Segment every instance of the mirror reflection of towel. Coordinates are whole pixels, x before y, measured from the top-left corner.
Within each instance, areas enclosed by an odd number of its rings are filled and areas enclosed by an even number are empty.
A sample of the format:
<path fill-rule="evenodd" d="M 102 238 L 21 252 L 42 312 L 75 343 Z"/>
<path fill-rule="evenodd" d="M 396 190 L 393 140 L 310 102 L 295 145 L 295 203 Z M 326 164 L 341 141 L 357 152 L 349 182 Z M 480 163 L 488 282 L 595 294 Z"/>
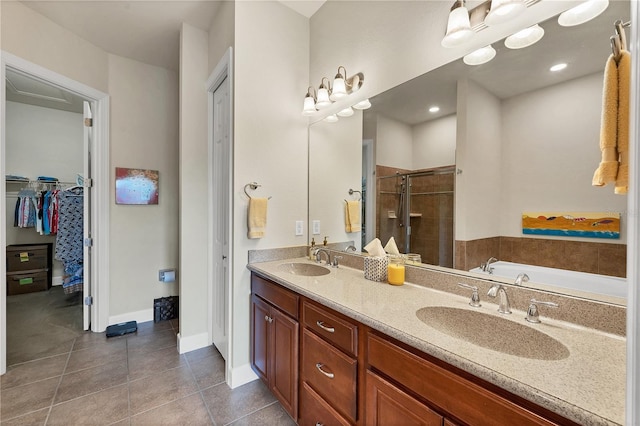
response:
<path fill-rule="evenodd" d="M 360 205 L 358 200 L 353 201 L 346 201 L 345 220 L 345 228 L 347 233 L 356 232 L 361 231 L 360 216 Z"/>
<path fill-rule="evenodd" d="M 267 198 L 257 198 L 253 197 L 249 199 L 248 212 L 248 239 L 256 239 L 264 237 L 266 232 L 267 210 Z"/>

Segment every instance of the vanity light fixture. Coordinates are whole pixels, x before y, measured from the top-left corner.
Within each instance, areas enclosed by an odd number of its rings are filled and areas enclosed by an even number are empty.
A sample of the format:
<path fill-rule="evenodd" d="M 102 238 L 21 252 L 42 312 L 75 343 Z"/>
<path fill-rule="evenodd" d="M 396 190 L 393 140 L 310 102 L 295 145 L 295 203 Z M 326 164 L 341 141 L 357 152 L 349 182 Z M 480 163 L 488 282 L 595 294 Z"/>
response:
<path fill-rule="evenodd" d="M 338 121 L 339 120 L 336 114 L 332 114 L 323 119 L 323 121 L 329 122 L 330 123 L 334 123 Z"/>
<path fill-rule="evenodd" d="M 352 108 L 359 110 L 362 110 L 367 109 L 371 107 L 371 104 L 368 98 L 364 100 L 359 102 L 352 106 Z"/>
<path fill-rule="evenodd" d="M 476 50 L 470 53 L 463 57 L 463 62 L 468 65 L 480 65 L 488 62 L 493 59 L 496 55 L 496 50 L 490 45 L 481 48 Z"/>
<path fill-rule="evenodd" d="M 428 111 L 431 113 L 436 113 L 440 111 L 440 107 L 438 106 L 433 106 L 428 109 Z"/>
<path fill-rule="evenodd" d="M 567 69 L 567 63 L 559 63 L 554 65 L 549 68 L 549 71 L 553 72 L 557 72 L 565 69 L 566 67 Z"/>
<path fill-rule="evenodd" d="M 471 28 L 469 12 L 465 5 L 465 0 L 456 0 L 450 10 L 448 18 L 446 33 L 441 42 L 441 45 L 446 48 L 450 48 L 458 46 L 465 43 L 474 35 L 474 31 Z"/>
<path fill-rule="evenodd" d="M 338 112 L 337 115 L 341 117 L 349 117 L 353 115 L 354 115 L 354 111 L 351 106 L 346 108 Z"/>
<path fill-rule="evenodd" d="M 316 108 L 319 110 L 330 106 L 332 103 L 330 99 L 331 89 L 330 83 L 328 77 L 323 77 L 321 81 L 321 85 L 319 86 L 316 103 Z M 325 79 L 328 82 L 325 86 Z"/>
<path fill-rule="evenodd" d="M 532 45 L 539 41 L 544 35 L 544 29 L 537 24 L 519 31 L 511 35 L 506 38 L 504 43 L 507 48 L 514 49 L 518 49 L 527 47 Z"/>
<path fill-rule="evenodd" d="M 313 115 L 316 111 L 316 98 L 315 89 L 311 86 L 310 86 L 304 100 L 303 109 L 302 115 L 309 116 Z"/>
<path fill-rule="evenodd" d="M 336 101 L 345 97 L 359 90 L 363 83 L 364 77 L 362 73 L 358 73 L 347 79 L 347 73 L 344 66 L 339 66 L 338 71 L 334 79 L 332 92 L 329 98 L 333 101 Z M 344 73 L 340 71 L 344 71 Z"/>
<path fill-rule="evenodd" d="M 559 25 L 567 27 L 579 25 L 588 21 L 596 17 L 606 10 L 609 4 L 609 0 L 588 0 L 560 14 L 558 20 Z"/>
<path fill-rule="evenodd" d="M 512 19 L 521 13 L 527 8 L 523 0 L 491 0 L 491 4 L 489 12 L 483 22 L 488 26 L 498 25 L 499 24 L 504 23 Z"/>

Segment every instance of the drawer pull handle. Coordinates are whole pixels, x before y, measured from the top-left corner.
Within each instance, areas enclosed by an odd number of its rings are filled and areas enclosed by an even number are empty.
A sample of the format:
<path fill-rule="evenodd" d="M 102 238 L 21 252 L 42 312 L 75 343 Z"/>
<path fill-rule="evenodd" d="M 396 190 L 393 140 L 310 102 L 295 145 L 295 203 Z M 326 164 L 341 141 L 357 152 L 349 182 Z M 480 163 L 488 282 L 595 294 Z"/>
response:
<path fill-rule="evenodd" d="M 330 333 L 334 333 L 335 332 L 335 328 L 334 327 L 326 326 L 323 321 L 318 320 L 316 323 L 319 327 L 326 331 Z"/>
<path fill-rule="evenodd" d="M 267 315 L 265 315 L 265 321 L 269 322 L 270 323 L 274 322 L 272 321 L 274 320 Z"/>
<path fill-rule="evenodd" d="M 316 422 L 315 426 L 324 426 L 323 423 L 317 422 Z"/>
<path fill-rule="evenodd" d="M 320 363 L 317 363 L 316 366 L 317 369 L 328 378 L 332 379 L 336 376 L 332 373 L 329 373 L 323 370 L 324 365 Z"/>

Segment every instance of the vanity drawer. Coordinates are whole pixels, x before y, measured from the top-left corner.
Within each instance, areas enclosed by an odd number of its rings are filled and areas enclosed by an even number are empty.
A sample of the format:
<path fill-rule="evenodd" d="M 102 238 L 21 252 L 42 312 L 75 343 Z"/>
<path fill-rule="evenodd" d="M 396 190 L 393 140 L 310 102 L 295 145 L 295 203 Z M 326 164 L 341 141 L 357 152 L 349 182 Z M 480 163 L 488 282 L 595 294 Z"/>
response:
<path fill-rule="evenodd" d="M 303 325 L 323 337 L 334 345 L 355 356 L 357 355 L 357 342 L 358 330 L 357 325 L 339 317 L 327 309 L 311 303 L 307 300 L 303 300 L 302 307 L 302 319 Z"/>
<path fill-rule="evenodd" d="M 345 419 L 315 392 L 307 383 L 303 382 L 300 395 L 300 413 L 299 426 L 332 425 L 348 426 L 352 424 Z"/>
<path fill-rule="evenodd" d="M 6 251 L 6 271 L 7 273 L 31 270 L 40 270 L 48 268 L 48 258 L 49 254 L 47 245 L 34 245 L 32 246 L 7 246 Z"/>
<path fill-rule="evenodd" d="M 357 394 L 356 390 L 357 372 L 357 361 L 349 357 L 323 340 L 307 329 L 303 329 L 302 346 L 301 379 L 306 382 L 326 401 L 340 413 L 352 422 L 356 420 L 356 408 Z"/>
<path fill-rule="evenodd" d="M 252 288 L 252 292 L 284 312 L 296 319 L 298 318 L 298 304 L 299 296 L 292 292 L 274 283 L 268 281 L 257 275 L 252 273 L 251 284 Z"/>
<path fill-rule="evenodd" d="M 558 424 L 550 421 L 504 397 L 485 388 L 441 366 L 428 361 L 378 336 L 367 334 L 368 364 L 400 384 L 446 412 L 455 416 L 466 424 L 475 425 L 553 425 Z"/>

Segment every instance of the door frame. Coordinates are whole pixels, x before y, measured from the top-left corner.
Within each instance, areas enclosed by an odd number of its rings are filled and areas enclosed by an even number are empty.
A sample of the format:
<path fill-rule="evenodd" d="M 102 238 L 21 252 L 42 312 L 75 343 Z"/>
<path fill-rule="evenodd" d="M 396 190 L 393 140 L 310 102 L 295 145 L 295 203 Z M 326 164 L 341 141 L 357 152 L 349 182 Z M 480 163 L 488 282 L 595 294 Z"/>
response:
<path fill-rule="evenodd" d="M 110 185 L 109 172 L 109 118 L 110 102 L 107 94 L 7 52 L 0 50 L 0 125 L 0 176 L 5 176 L 5 112 L 6 98 L 5 81 L 7 68 L 11 69 L 78 95 L 91 102 L 94 120 L 94 135 L 92 147 L 93 193 L 92 204 L 91 231 L 93 240 L 91 266 L 91 293 L 94 297 L 91 313 L 91 330 L 95 332 L 104 331 L 108 325 L 109 303 L 109 192 Z M 0 374 L 6 373 L 6 266 L 3 260 L 0 265 Z M 0 245 L 0 255 L 3 259 L 6 255 L 6 184 L 0 186 Z"/>
<path fill-rule="evenodd" d="M 233 49 L 229 47 L 210 75 L 206 83 L 208 102 L 208 184 L 208 251 L 209 252 L 207 269 L 208 279 L 208 343 L 213 345 L 213 311 L 215 306 L 213 302 L 214 288 L 214 261 L 213 257 L 214 233 L 216 228 L 213 216 L 214 209 L 213 200 L 213 155 L 214 128 L 213 124 L 214 92 L 224 80 L 228 78 L 229 88 L 228 106 L 229 110 L 229 139 L 230 143 L 229 156 L 229 183 L 228 187 L 229 199 L 228 214 L 229 256 L 227 260 L 229 273 L 227 284 L 228 288 L 226 304 L 227 310 L 227 328 L 226 332 L 228 337 L 227 353 L 223 355 L 226 360 L 225 367 L 225 381 L 230 385 L 232 374 L 232 358 L 234 337 L 232 331 L 233 305 L 232 301 L 233 265 L 233 225 L 234 221 L 233 214 L 234 203 L 233 190 L 234 181 L 233 164 L 234 153 L 233 108 Z"/>

